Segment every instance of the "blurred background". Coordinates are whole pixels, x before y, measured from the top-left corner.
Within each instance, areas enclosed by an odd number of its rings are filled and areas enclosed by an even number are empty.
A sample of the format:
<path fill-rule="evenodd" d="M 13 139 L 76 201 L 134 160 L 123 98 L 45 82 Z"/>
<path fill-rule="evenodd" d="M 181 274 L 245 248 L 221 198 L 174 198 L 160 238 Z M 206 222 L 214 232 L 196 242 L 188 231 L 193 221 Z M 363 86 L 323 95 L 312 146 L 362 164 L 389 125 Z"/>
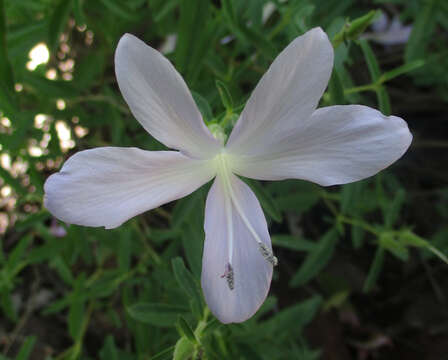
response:
<path fill-rule="evenodd" d="M 234 359 L 367 360 L 371 359 L 448 360 L 448 186 L 447 150 L 448 78 L 448 2 L 444 0 L 210 0 L 0 0 L 0 359 L 65 360 Z M 413 145 L 401 160 L 375 177 L 349 185 L 324 188 L 304 181 L 250 182 L 266 213 L 276 255 L 279 259 L 268 299 L 253 318 L 242 324 L 222 325 L 206 310 L 199 284 L 203 239 L 203 212 L 208 185 L 186 198 L 139 216 L 113 230 L 69 226 L 56 220 L 42 207 L 43 183 L 74 152 L 99 146 L 134 146 L 150 150 L 164 149 L 135 121 L 118 90 L 114 72 L 113 56 L 118 40 L 127 31 L 165 54 L 186 80 L 207 124 L 225 124 L 228 133 L 255 85 L 278 53 L 293 39 L 316 25 L 327 31 L 335 49 L 335 69 L 320 106 L 336 104 L 365 104 L 406 119 L 414 136 Z"/>

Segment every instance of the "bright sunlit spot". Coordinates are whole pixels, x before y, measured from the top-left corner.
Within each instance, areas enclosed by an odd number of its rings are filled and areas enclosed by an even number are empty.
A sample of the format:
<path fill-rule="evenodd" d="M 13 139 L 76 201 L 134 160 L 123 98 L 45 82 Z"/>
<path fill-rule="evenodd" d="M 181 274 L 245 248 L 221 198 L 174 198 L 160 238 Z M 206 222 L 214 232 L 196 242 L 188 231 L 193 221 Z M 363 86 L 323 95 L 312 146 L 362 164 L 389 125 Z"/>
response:
<path fill-rule="evenodd" d="M 57 121 L 55 125 L 59 140 L 60 140 L 60 145 L 61 149 L 65 152 L 75 146 L 75 143 L 73 139 L 72 141 L 71 135 L 71 131 L 67 124 L 63 121 Z"/>
<path fill-rule="evenodd" d="M 37 114 L 34 119 L 34 127 L 38 129 L 42 129 L 45 123 L 48 119 L 48 116 L 44 114 Z"/>
<path fill-rule="evenodd" d="M 0 165 L 3 169 L 7 170 L 11 169 L 11 157 L 7 154 L 3 153 L 5 154 L 0 154 Z"/>
<path fill-rule="evenodd" d="M 0 192 L 3 198 L 4 197 L 8 197 L 11 193 L 11 187 L 9 186 L 6 186 L 2 187 L 2 188 Z"/>
<path fill-rule="evenodd" d="M 38 146 L 33 145 L 28 147 L 28 152 L 30 156 L 35 157 L 39 157 L 43 155 L 43 149 Z"/>
<path fill-rule="evenodd" d="M 45 43 L 40 43 L 33 47 L 29 53 L 29 57 L 31 60 L 27 62 L 26 66 L 28 70 L 32 71 L 35 70 L 38 65 L 47 63 L 49 59 L 49 51 Z"/>
<path fill-rule="evenodd" d="M 4 117 L 3 117 L 1 118 L 0 119 L 0 124 L 6 127 L 10 127 L 11 126 L 11 122 L 8 118 Z"/>
<path fill-rule="evenodd" d="M 56 103 L 56 106 L 58 110 L 64 110 L 66 106 L 66 104 L 64 100 L 62 99 L 58 99 Z"/>
<path fill-rule="evenodd" d="M 9 223 L 8 215 L 7 214 L 2 212 L 1 214 L 0 212 L 0 234 L 2 234 L 6 232 L 6 229 Z"/>
<path fill-rule="evenodd" d="M 56 69 L 52 68 L 50 69 L 46 72 L 46 75 L 45 75 L 47 79 L 54 80 L 57 78 L 57 73 Z"/>

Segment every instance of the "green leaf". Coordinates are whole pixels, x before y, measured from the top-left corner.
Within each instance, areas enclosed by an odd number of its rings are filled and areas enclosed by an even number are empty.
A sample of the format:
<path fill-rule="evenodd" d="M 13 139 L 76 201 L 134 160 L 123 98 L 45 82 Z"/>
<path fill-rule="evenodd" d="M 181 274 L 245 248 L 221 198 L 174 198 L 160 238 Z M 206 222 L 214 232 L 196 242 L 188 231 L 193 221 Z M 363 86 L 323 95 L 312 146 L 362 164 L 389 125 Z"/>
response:
<path fill-rule="evenodd" d="M 175 348 L 175 346 L 171 346 L 171 347 L 165 349 L 150 358 L 150 360 L 165 360 L 172 359 L 172 355 Z"/>
<path fill-rule="evenodd" d="M 27 191 L 16 178 L 15 178 L 6 170 L 2 167 L 0 165 L 0 178 L 14 190 L 18 195 L 25 196 L 27 193 Z"/>
<path fill-rule="evenodd" d="M 179 257 L 177 257 L 172 260 L 172 266 L 175 277 L 179 285 L 190 298 L 193 299 L 202 309 L 202 297 L 197 283 L 193 276 L 190 272 L 185 266 L 184 261 Z"/>
<path fill-rule="evenodd" d="M 397 190 L 397 191 L 393 200 L 386 203 L 386 208 L 383 213 L 384 213 L 384 224 L 386 228 L 392 228 L 398 219 L 402 207 L 406 199 L 406 195 L 405 190 L 401 188 Z"/>
<path fill-rule="evenodd" d="M 126 228 L 119 232 L 118 250 L 117 254 L 119 267 L 120 272 L 125 273 L 129 271 L 131 264 L 132 242 L 132 234 L 129 228 Z"/>
<path fill-rule="evenodd" d="M 213 118 L 213 113 L 208 101 L 203 96 L 196 92 L 192 91 L 191 92 L 193 97 L 202 115 L 205 122 L 210 122 Z"/>
<path fill-rule="evenodd" d="M 77 59 L 74 75 L 74 79 L 76 80 L 73 85 L 79 90 L 83 91 L 87 88 L 91 87 L 97 82 L 101 80 L 101 76 L 103 75 L 106 61 L 105 57 L 101 50 L 91 53 L 81 58 Z"/>
<path fill-rule="evenodd" d="M 409 257 L 409 251 L 406 246 L 398 241 L 394 234 L 387 232 L 380 234 L 379 243 L 381 247 L 387 250 L 402 261 L 407 261 Z"/>
<path fill-rule="evenodd" d="M 294 236 L 288 235 L 274 235 L 271 237 L 272 245 L 282 247 L 292 250 L 299 251 L 314 251 L 318 245 L 316 243 L 305 239 Z"/>
<path fill-rule="evenodd" d="M 278 196 L 276 199 L 276 203 L 278 208 L 283 211 L 287 210 L 291 210 L 295 211 L 299 213 L 305 212 L 312 208 L 319 200 L 320 198 L 318 193 L 313 191 L 308 192 L 299 192 L 291 194 L 284 196 Z"/>
<path fill-rule="evenodd" d="M 139 18 L 138 14 L 134 13 L 130 10 L 126 4 L 126 2 L 111 0 L 100 0 L 103 5 L 112 13 L 126 20 L 131 21 L 135 21 Z"/>
<path fill-rule="evenodd" d="M 219 93 L 222 103 L 229 114 L 233 111 L 233 101 L 230 93 L 227 87 L 222 81 L 216 79 L 215 83 Z"/>
<path fill-rule="evenodd" d="M 68 242 L 61 241 L 61 239 L 55 238 L 49 233 L 48 228 L 43 226 L 41 227 L 37 227 L 36 232 L 41 236 L 46 239 L 46 243 L 42 245 L 37 247 L 33 247 L 29 254 L 27 258 L 30 263 L 39 263 L 55 258 L 59 254 L 68 246 Z M 44 230 L 46 233 L 43 234 Z"/>
<path fill-rule="evenodd" d="M 202 336 L 207 336 L 207 335 L 212 333 L 216 330 L 222 326 L 224 326 L 220 321 L 215 318 L 214 318 L 207 323 L 201 332 Z"/>
<path fill-rule="evenodd" d="M 203 60 L 210 47 L 211 38 L 215 35 L 215 23 L 209 21 L 209 16 L 210 2 L 207 0 L 198 0 L 194 1 L 188 0 L 180 0 L 180 5 L 179 10 L 180 14 L 176 50 L 175 56 L 176 62 L 176 68 L 183 74 L 184 74 L 189 82 L 194 82 L 200 72 Z"/>
<path fill-rule="evenodd" d="M 201 192 L 197 191 L 182 199 L 177 201 L 172 213 L 171 221 L 171 225 L 173 229 L 178 229 L 183 223 L 188 221 L 188 219 L 195 208 L 197 207 L 198 203 L 201 199 Z"/>
<path fill-rule="evenodd" d="M 18 243 L 10 253 L 6 264 L 6 268 L 10 269 L 14 269 L 18 267 L 19 263 L 25 255 L 25 251 L 27 250 L 33 239 L 33 235 L 32 234 L 28 234 L 28 235 L 22 237 Z"/>
<path fill-rule="evenodd" d="M 384 250 L 385 249 L 380 246 L 378 246 L 371 266 L 363 287 L 363 291 L 366 293 L 370 292 L 370 291 L 376 283 L 377 280 L 382 269 L 384 260 Z"/>
<path fill-rule="evenodd" d="M 333 308 L 340 308 L 346 301 L 350 294 L 350 291 L 345 289 L 346 290 L 340 290 L 331 295 L 331 297 L 327 300 L 325 302 L 323 306 L 323 311 L 327 311 Z"/>
<path fill-rule="evenodd" d="M 332 74 L 328 87 L 329 95 L 330 93 L 331 104 L 334 105 L 341 105 L 345 103 L 344 88 L 341 80 L 336 68 L 334 68 Z"/>
<path fill-rule="evenodd" d="M 365 182 L 359 181 L 354 183 L 343 185 L 341 193 L 341 200 L 340 205 L 342 214 L 353 215 L 358 214 L 359 212 L 360 203 L 362 202 L 361 195 L 363 193 L 365 186 Z"/>
<path fill-rule="evenodd" d="M 170 327 L 174 326 L 177 320 L 179 314 L 188 312 L 188 308 L 184 306 L 160 303 L 137 303 L 127 308 L 128 313 L 134 320 L 148 324 L 154 325 L 160 327 Z"/>
<path fill-rule="evenodd" d="M 277 222 L 282 222 L 282 215 L 280 211 L 277 206 L 276 202 L 267 189 L 261 185 L 259 181 L 254 181 L 247 179 L 243 180 L 248 184 L 255 194 L 261 205 L 266 212 L 271 218 Z"/>
<path fill-rule="evenodd" d="M 49 264 L 50 267 L 56 269 L 56 270 L 61 278 L 68 284 L 72 284 L 74 281 L 74 279 L 70 269 L 66 262 L 65 262 L 61 256 L 57 256 L 55 257 L 50 259 Z"/>
<path fill-rule="evenodd" d="M 203 224 L 203 219 L 202 214 L 195 214 L 199 219 L 192 218 L 191 221 L 184 225 L 181 237 L 184 250 L 189 266 L 195 278 L 199 278 L 201 273 L 202 261 L 202 257 L 204 237 Z"/>
<path fill-rule="evenodd" d="M 6 13 L 4 4 L 4 0 L 0 0 L 0 77 L 3 91 L 7 91 L 12 94 L 14 90 L 14 84 L 13 71 L 8 55 L 8 50 L 6 40 L 7 31 L 6 22 Z"/>
<path fill-rule="evenodd" d="M 399 76 L 413 71 L 425 65 L 425 61 L 421 59 L 419 59 L 405 64 L 387 72 L 381 75 L 378 82 L 382 83 L 386 82 Z"/>
<path fill-rule="evenodd" d="M 175 346 L 173 357 L 173 360 L 186 360 L 190 359 L 193 354 L 194 350 L 194 345 L 190 340 L 185 337 L 181 337 L 177 342 Z"/>
<path fill-rule="evenodd" d="M 224 15 L 230 24 L 236 28 L 237 26 L 238 28 L 238 22 L 234 8 L 232 0 L 224 0 L 221 2 L 222 8 L 222 12 L 223 10 Z"/>
<path fill-rule="evenodd" d="M 84 305 L 85 299 L 84 293 L 85 289 L 85 275 L 83 272 L 75 281 L 70 303 L 69 307 L 68 318 L 68 325 L 69 333 L 72 338 L 75 342 L 79 340 L 82 333 L 82 329 L 85 313 L 85 309 Z"/>
<path fill-rule="evenodd" d="M 244 25 L 241 25 L 239 32 L 236 33 L 237 37 L 241 32 L 240 39 L 241 37 L 245 40 L 256 47 L 264 57 L 269 60 L 273 60 L 278 54 L 278 52 L 273 43 L 267 40 L 265 36 L 258 31 Z"/>
<path fill-rule="evenodd" d="M 326 233 L 319 242 L 315 250 L 310 252 L 299 269 L 294 275 L 290 281 L 290 287 L 297 287 L 305 284 L 313 278 L 326 266 L 334 251 L 338 238 L 338 232 L 333 228 Z"/>
<path fill-rule="evenodd" d="M 373 82 L 377 82 L 380 78 L 381 74 L 380 68 L 377 60 L 367 40 L 363 39 L 358 41 L 360 42 L 359 43 L 363 52 L 369 71 L 370 74 L 373 81 Z"/>
<path fill-rule="evenodd" d="M 48 37 L 49 41 L 49 47 L 51 51 L 55 51 L 58 45 L 60 34 L 65 30 L 70 12 L 72 8 L 72 0 L 60 0 L 53 13 L 50 19 L 49 28 L 49 33 Z"/>
<path fill-rule="evenodd" d="M 17 322 L 18 316 L 17 312 L 13 303 L 12 300 L 11 294 L 2 286 L 0 293 L 0 306 L 3 314 L 5 314 L 7 318 L 13 322 Z"/>
<path fill-rule="evenodd" d="M 400 240 L 403 244 L 420 248 L 424 248 L 428 247 L 429 243 L 428 241 L 415 234 L 411 231 L 407 229 L 400 231 L 399 236 Z"/>
<path fill-rule="evenodd" d="M 423 58 L 427 55 L 426 49 L 429 43 L 428 39 L 430 39 L 435 29 L 436 22 L 434 19 L 438 10 L 437 4 L 438 0 L 429 0 L 420 2 L 424 8 L 418 11 L 416 19 L 413 25 L 412 30 L 405 49 L 405 59 L 407 63 L 409 63 L 417 59 Z"/>
<path fill-rule="evenodd" d="M 371 76 L 372 80 L 376 85 L 375 90 L 377 96 L 379 107 L 382 113 L 386 115 L 391 115 L 391 109 L 389 97 L 387 92 L 384 87 L 380 83 L 381 71 L 377 60 L 370 46 L 366 40 L 362 38 L 359 42 L 368 66 L 369 72 Z"/>
<path fill-rule="evenodd" d="M 87 24 L 87 21 L 84 13 L 83 6 L 83 0 L 74 0 L 74 3 L 73 8 L 75 20 L 78 26 L 85 25 Z"/>
<path fill-rule="evenodd" d="M 15 358 L 15 360 L 28 360 L 34 347 L 36 341 L 36 337 L 34 336 L 28 336 L 21 347 L 19 352 Z"/>
<path fill-rule="evenodd" d="M 180 314 L 177 321 L 176 326 L 180 334 L 180 335 L 185 337 L 190 341 L 195 344 L 199 343 L 192 329 L 185 319 Z"/>
<path fill-rule="evenodd" d="M 293 328 L 296 333 L 300 333 L 303 328 L 312 320 L 322 303 L 322 298 L 319 296 L 314 296 L 308 300 L 282 310 L 273 316 L 268 320 L 259 324 L 254 335 L 256 337 L 262 337 L 266 335 L 271 336 L 274 334 L 279 337 L 281 333 L 285 334 L 284 330 Z"/>
<path fill-rule="evenodd" d="M 43 77 L 34 72 L 24 72 L 23 75 L 23 79 L 38 95 L 57 99 L 62 98 L 68 98 L 76 96 L 79 94 L 79 91 L 73 87 L 71 83 L 64 81 L 50 80 Z"/>
<path fill-rule="evenodd" d="M 345 24 L 342 28 L 333 38 L 332 43 L 334 48 L 336 48 L 343 42 L 349 40 L 357 40 L 358 38 L 375 19 L 379 15 L 379 11 L 373 10 L 365 15 Z"/>
<path fill-rule="evenodd" d="M 364 239 L 365 231 L 362 227 L 358 226 L 352 226 L 351 230 L 351 234 L 352 242 L 354 249 L 358 249 L 362 247 Z"/>
<path fill-rule="evenodd" d="M 165 2 L 164 0 L 162 7 L 156 11 L 155 12 L 154 17 L 154 21 L 156 22 L 160 22 L 173 11 L 176 10 L 179 0 L 166 0 Z M 149 5 L 150 6 L 152 5 L 152 1 Z"/>
<path fill-rule="evenodd" d="M 32 227 L 35 227 L 36 224 L 42 223 L 52 216 L 51 215 L 47 210 L 41 210 L 41 211 L 30 215 L 24 219 L 15 223 L 15 229 L 18 231 L 23 231 Z"/>
<path fill-rule="evenodd" d="M 110 335 L 108 336 L 107 336 L 103 347 L 100 352 L 100 356 L 101 360 L 120 360 L 120 357 L 117 349 L 115 344 L 114 337 Z"/>

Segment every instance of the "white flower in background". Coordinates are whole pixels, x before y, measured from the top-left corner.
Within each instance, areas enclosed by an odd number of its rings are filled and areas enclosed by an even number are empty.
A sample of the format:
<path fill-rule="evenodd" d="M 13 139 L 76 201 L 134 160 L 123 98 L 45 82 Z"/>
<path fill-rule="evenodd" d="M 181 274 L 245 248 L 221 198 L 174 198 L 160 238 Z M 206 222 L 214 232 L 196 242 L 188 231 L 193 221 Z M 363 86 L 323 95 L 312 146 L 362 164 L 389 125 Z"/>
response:
<path fill-rule="evenodd" d="M 412 137 L 405 122 L 400 117 L 387 117 L 369 107 L 356 105 L 316 108 L 329 80 L 333 64 L 333 48 L 326 35 L 319 27 L 297 38 L 280 53 L 254 90 L 226 144 L 215 139 L 205 125 L 185 82 L 169 61 L 158 52 L 132 35 L 126 34 L 120 39 L 115 56 L 115 68 L 119 87 L 134 116 L 149 133 L 168 147 L 179 151 L 146 151 L 135 148 L 104 147 L 79 152 L 66 161 L 60 172 L 50 176 L 45 185 L 45 206 L 62 221 L 85 226 L 103 226 L 108 229 L 117 227 L 132 217 L 189 194 L 214 178 L 214 182 L 207 197 L 205 213 L 205 239 L 201 282 L 207 304 L 215 316 L 224 323 L 245 321 L 254 314 L 267 296 L 276 259 L 273 254 L 266 221 L 259 203 L 253 192 L 238 176 L 264 180 L 305 179 L 325 186 L 353 182 L 375 174 L 400 158 L 410 145 Z"/>
<path fill-rule="evenodd" d="M 389 17 L 382 12 L 380 16 L 372 25 L 372 32 L 363 34 L 363 38 L 370 39 L 376 42 L 386 46 L 406 44 L 410 36 L 412 29 L 412 25 L 403 25 L 398 16 L 396 16 L 391 19 L 387 18 Z"/>

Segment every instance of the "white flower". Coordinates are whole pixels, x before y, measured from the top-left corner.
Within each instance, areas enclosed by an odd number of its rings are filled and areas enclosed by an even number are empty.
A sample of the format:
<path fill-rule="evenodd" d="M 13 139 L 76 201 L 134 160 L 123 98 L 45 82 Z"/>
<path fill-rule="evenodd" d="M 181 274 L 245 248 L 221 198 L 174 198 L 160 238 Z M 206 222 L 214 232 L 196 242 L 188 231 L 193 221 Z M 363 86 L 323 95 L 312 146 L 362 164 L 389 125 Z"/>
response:
<path fill-rule="evenodd" d="M 126 34 L 120 39 L 115 56 L 115 68 L 119 87 L 134 116 L 149 133 L 168 147 L 179 151 L 146 151 L 135 148 L 104 147 L 80 152 L 68 159 L 59 173 L 50 176 L 45 185 L 45 206 L 59 219 L 72 224 L 115 228 L 133 216 L 189 194 L 215 177 L 207 198 L 205 214 L 205 239 L 201 282 L 207 304 L 215 316 L 224 323 L 242 322 L 254 314 L 267 296 L 276 259 L 273 255 L 266 221 L 259 203 L 253 192 L 237 175 L 261 180 L 304 179 L 326 186 L 356 181 L 373 175 L 400 158 L 410 145 L 412 137 L 405 122 L 394 116 L 387 117 L 375 110 L 362 105 L 333 106 L 315 110 L 329 80 L 333 64 L 333 48 L 326 35 L 319 27 L 297 38 L 280 53 L 254 90 L 225 146 L 214 138 L 204 123 L 185 82 L 167 59 L 132 35 Z"/>

